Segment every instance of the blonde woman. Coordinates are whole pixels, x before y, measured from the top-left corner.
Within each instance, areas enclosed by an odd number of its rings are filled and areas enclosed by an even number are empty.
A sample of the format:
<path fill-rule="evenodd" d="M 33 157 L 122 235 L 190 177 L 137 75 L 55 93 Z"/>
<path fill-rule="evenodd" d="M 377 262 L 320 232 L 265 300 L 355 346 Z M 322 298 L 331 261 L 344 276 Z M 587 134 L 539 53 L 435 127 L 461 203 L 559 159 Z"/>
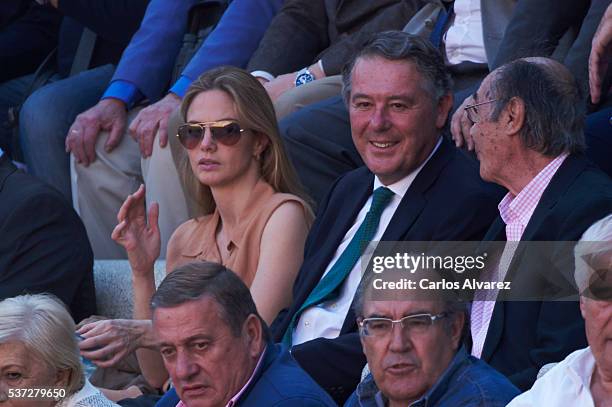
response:
<path fill-rule="evenodd" d="M 186 222 L 175 231 L 168 245 L 167 256 L 167 272 L 184 263 L 201 260 L 218 262 L 235 271 L 249 287 L 260 314 L 267 323 L 271 322 L 279 311 L 290 304 L 293 283 L 303 259 L 303 249 L 312 215 L 281 142 L 272 104 L 263 86 L 243 69 L 223 67 L 208 71 L 192 84 L 182 103 L 181 114 L 185 124 L 179 127 L 178 138 L 187 153 L 182 166 L 183 178 L 196 203 L 200 216 Z M 147 217 L 144 207 L 145 191 L 142 187 L 127 199 L 118 213 L 118 223 L 111 237 L 126 248 L 133 273 L 135 300 L 134 319 L 150 320 L 149 301 L 155 290 L 153 264 L 160 254 L 160 240 L 157 226 L 158 206 L 153 204 Z M 117 322 L 103 321 L 85 326 L 79 332 L 87 338 L 98 337 L 97 341 L 84 341 L 82 346 L 103 346 L 102 351 L 82 354 L 98 362 L 101 356 L 111 359 L 97 364 L 107 367 L 133 347 L 148 347 L 151 343 L 149 321 L 127 321 Z M 160 358 L 149 350 L 139 349 L 138 356 L 143 373 L 152 385 L 158 387 L 165 376 L 156 373 L 163 370 Z"/>

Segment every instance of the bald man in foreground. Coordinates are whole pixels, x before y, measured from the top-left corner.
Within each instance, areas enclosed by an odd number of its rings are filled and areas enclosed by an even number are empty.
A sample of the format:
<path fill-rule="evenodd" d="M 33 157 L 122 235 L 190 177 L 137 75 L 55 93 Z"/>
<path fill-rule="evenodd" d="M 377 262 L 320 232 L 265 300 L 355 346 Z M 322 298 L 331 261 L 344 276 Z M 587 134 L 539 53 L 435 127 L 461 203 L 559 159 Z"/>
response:
<path fill-rule="evenodd" d="M 551 301 L 575 293 L 573 282 L 573 252 L 564 241 L 577 241 L 591 224 L 612 212 L 612 181 L 583 155 L 584 145 L 583 126 L 585 105 L 575 80 L 563 65 L 547 58 L 529 58 L 514 61 L 499 68 L 487 76 L 465 109 L 471 122 L 470 132 L 480 164 L 480 174 L 483 179 L 503 186 L 509 191 L 498 205 L 499 215 L 486 234 L 485 241 L 506 241 L 502 256 L 490 275 L 481 275 L 481 281 L 512 281 L 513 293 L 477 292 L 471 310 L 472 355 L 479 357 L 510 378 L 523 391 L 531 387 L 541 366 L 547 363 L 560 361 L 573 351 L 587 346 L 577 296 L 574 301 Z M 552 241 L 545 250 L 530 241 Z M 527 297 L 530 301 L 502 301 Z"/>

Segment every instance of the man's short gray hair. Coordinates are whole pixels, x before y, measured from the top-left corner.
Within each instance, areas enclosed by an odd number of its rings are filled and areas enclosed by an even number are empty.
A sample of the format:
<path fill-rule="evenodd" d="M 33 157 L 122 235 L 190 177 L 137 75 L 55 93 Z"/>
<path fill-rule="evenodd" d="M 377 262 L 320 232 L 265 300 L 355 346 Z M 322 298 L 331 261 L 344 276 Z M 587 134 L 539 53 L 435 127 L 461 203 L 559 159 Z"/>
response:
<path fill-rule="evenodd" d="M 605 278 L 605 276 L 595 276 L 594 274 L 599 271 L 612 272 L 612 213 L 592 225 L 585 231 L 580 240 L 576 245 L 574 249 L 575 263 L 575 280 L 580 293 L 584 293 L 592 282 L 594 277 Z"/>
<path fill-rule="evenodd" d="M 352 72 L 357 60 L 364 58 L 379 57 L 393 61 L 406 61 L 414 64 L 425 80 L 422 84 L 430 94 L 435 104 L 441 97 L 451 92 L 452 80 L 443 58 L 439 51 L 428 41 L 418 36 L 399 31 L 387 31 L 374 34 L 344 67 L 342 71 L 342 77 L 343 85 L 342 92 L 344 100 L 348 104 L 351 92 L 351 80 Z"/>
<path fill-rule="evenodd" d="M 151 299 L 151 309 L 174 307 L 190 301 L 197 300 L 207 295 L 214 299 L 220 307 L 222 315 L 219 317 L 227 323 L 234 336 L 239 337 L 242 333 L 242 327 L 249 315 L 254 314 L 260 320 L 265 341 L 269 339 L 270 335 L 267 326 L 258 313 L 250 292 L 248 288 L 240 278 L 232 271 L 220 264 L 212 262 L 194 262 L 180 266 L 166 276 Z"/>
<path fill-rule="evenodd" d="M 0 301 L 0 345 L 12 341 L 21 343 L 44 364 L 53 369 L 60 370 L 67 370 L 71 372 L 66 391 L 67 396 L 73 394 L 83 387 L 85 381 L 75 334 L 75 323 L 63 303 L 54 296 L 47 294 L 38 294 L 36 295 L 22 295 Z"/>
<path fill-rule="evenodd" d="M 525 120 L 520 135 L 523 145 L 546 156 L 553 157 L 565 152 L 569 153 L 582 152 L 585 148 L 583 129 L 586 110 L 584 96 L 572 74 L 560 63 L 542 58 L 531 58 L 512 61 L 494 71 L 491 86 L 491 98 L 497 99 L 492 110 L 491 119 L 497 120 L 503 109 L 512 98 L 516 97 L 521 99 L 525 105 Z"/>

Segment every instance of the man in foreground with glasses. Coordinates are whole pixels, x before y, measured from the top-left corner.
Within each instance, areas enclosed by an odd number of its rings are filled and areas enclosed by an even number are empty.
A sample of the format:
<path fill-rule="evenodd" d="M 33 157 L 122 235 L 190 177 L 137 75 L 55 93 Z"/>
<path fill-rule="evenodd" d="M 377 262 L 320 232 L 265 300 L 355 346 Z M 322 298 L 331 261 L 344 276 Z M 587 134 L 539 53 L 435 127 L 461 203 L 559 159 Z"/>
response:
<path fill-rule="evenodd" d="M 362 346 L 367 359 L 370 371 L 347 402 L 344 407 L 413 406 L 504 406 L 520 392 L 505 377 L 482 361 L 469 355 L 462 344 L 468 319 L 466 303 L 436 296 L 435 292 L 407 297 L 380 291 L 374 288 L 373 281 L 381 276 L 371 273 L 361 282 L 353 306 L 357 319 Z"/>

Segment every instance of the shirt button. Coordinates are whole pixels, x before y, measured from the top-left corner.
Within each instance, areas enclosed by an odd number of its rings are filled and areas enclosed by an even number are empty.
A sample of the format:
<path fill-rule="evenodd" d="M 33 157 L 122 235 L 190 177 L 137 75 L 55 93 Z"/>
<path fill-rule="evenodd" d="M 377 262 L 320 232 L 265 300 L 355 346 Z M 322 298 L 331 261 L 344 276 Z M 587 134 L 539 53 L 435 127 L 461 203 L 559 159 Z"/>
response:
<path fill-rule="evenodd" d="M 331 306 L 332 309 L 336 309 L 337 308 L 337 304 L 335 303 L 334 302 Z"/>
<path fill-rule="evenodd" d="M 308 327 L 309 325 L 310 327 L 310 322 L 309 321 L 305 321 L 304 324 L 304 326 Z"/>

